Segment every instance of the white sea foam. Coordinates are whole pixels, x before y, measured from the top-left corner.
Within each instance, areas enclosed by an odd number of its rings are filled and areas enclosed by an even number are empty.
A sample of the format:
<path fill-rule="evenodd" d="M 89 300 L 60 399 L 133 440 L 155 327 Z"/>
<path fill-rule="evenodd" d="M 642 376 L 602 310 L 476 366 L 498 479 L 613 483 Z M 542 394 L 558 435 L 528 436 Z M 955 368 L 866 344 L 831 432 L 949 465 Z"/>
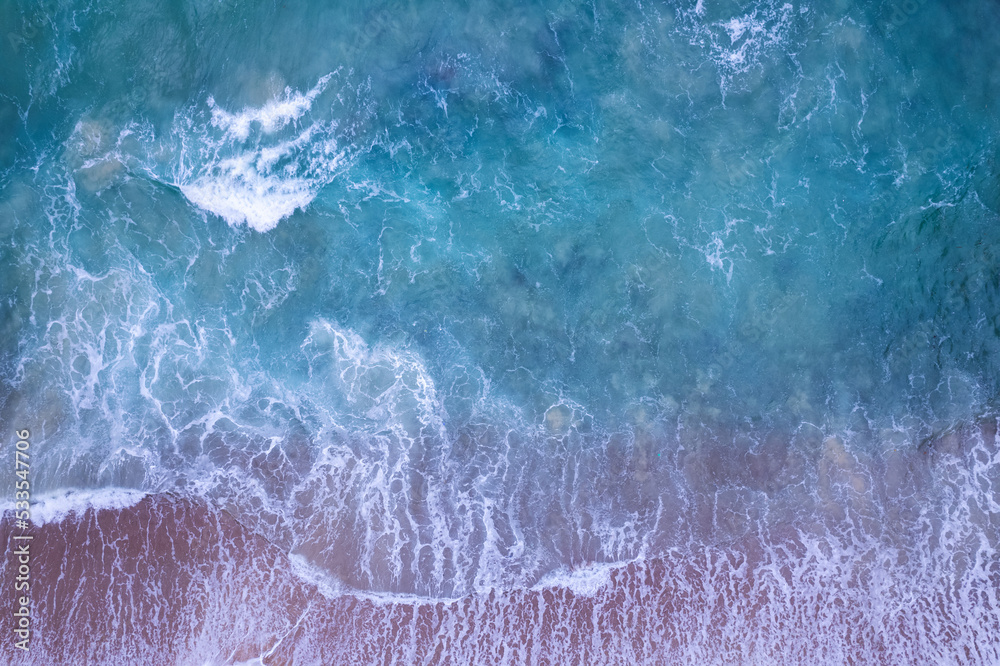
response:
<path fill-rule="evenodd" d="M 771 2 L 758 4 L 748 13 L 723 19 L 706 19 L 706 8 L 700 0 L 694 9 L 682 14 L 681 30 L 690 36 L 692 43 L 707 49 L 709 57 L 719 71 L 721 91 L 724 97 L 729 87 L 739 87 L 737 79 L 753 69 L 761 66 L 768 55 L 788 48 L 792 28 L 793 6 L 788 3 Z"/>
<path fill-rule="evenodd" d="M 421 359 L 412 353 L 386 346 L 370 346 L 353 330 L 341 328 L 327 320 L 315 320 L 310 327 L 310 333 L 301 346 L 310 362 L 311 372 L 324 383 L 324 387 L 334 392 L 338 401 L 343 400 L 350 406 L 350 413 L 363 416 L 383 429 L 392 429 L 402 438 L 413 438 L 422 433 L 443 436 L 444 413 L 433 380 Z"/>
<path fill-rule="evenodd" d="M 332 73 L 322 77 L 313 88 L 304 94 L 286 87 L 283 96 L 269 101 L 259 108 L 247 107 L 240 112 L 230 113 L 218 106 L 212 96 L 207 100 L 212 113 L 212 124 L 224 130 L 232 136 L 242 141 L 249 137 L 253 124 L 257 122 L 264 133 L 271 133 L 299 119 L 309 111 L 314 101 L 326 87 L 332 77 Z"/>
<path fill-rule="evenodd" d="M 416 594 L 370 591 L 349 588 L 322 568 L 315 565 L 300 555 L 292 553 L 288 556 L 291 569 L 300 580 L 315 587 L 326 599 L 336 599 L 344 597 L 368 601 L 383 606 L 406 605 L 420 606 L 456 603 L 461 601 L 461 597 L 428 596 Z"/>
<path fill-rule="evenodd" d="M 536 591 L 557 588 L 566 588 L 578 596 L 593 597 L 607 588 L 611 582 L 611 574 L 613 570 L 623 568 L 626 564 L 620 563 L 612 564 L 592 564 L 588 566 L 575 569 L 562 569 L 554 571 L 544 576 L 532 589 Z"/>
<path fill-rule="evenodd" d="M 315 197 L 311 181 L 300 178 L 283 179 L 262 175 L 255 170 L 246 155 L 236 159 L 223 161 L 215 174 L 198 178 L 194 182 L 180 187 L 183 194 L 195 205 L 221 217 L 234 227 L 245 223 L 257 231 L 264 232 L 273 229 L 281 220 L 306 207 Z"/>
<path fill-rule="evenodd" d="M 333 77 L 332 73 L 325 76 L 306 94 L 286 88 L 283 94 L 258 107 L 248 107 L 233 113 L 225 110 L 210 96 L 207 102 L 211 117 L 196 109 L 180 115 L 173 133 L 174 141 L 179 144 L 180 163 L 176 165 L 171 180 L 192 204 L 223 219 L 232 226 L 247 225 L 259 232 L 270 231 L 282 220 L 308 207 L 323 187 L 333 181 L 347 166 L 349 150 L 341 147 L 338 139 L 339 123 L 330 118 L 330 109 L 313 107 Z"/>
<path fill-rule="evenodd" d="M 103 488 L 91 490 L 66 490 L 33 497 L 31 507 L 31 523 L 37 525 L 59 522 L 73 514 L 81 514 L 91 509 L 98 510 L 121 510 L 135 506 L 148 494 L 139 490 L 116 488 Z M 9 501 L 3 508 L 4 513 L 15 510 Z"/>

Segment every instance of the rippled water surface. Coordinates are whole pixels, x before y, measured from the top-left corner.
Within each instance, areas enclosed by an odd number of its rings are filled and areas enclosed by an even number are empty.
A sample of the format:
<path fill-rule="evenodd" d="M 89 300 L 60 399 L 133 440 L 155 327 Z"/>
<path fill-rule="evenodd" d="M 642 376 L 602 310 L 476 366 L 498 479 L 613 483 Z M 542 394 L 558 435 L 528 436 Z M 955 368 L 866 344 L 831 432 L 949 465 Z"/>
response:
<path fill-rule="evenodd" d="M 84 654 L 88 663 L 872 663 L 1000 664 L 1000 367 L 1000 113 L 1000 5 L 989 0 L 825 3 L 767 1 L 246 3 L 229 0 L 173 2 L 7 2 L 0 2 L 0 411 L 3 431 L 32 430 L 32 513 L 42 565 L 33 584 L 34 642 L 30 654 L 3 644 L 9 660 L 40 664 Z M 13 534 L 14 475 L 4 474 L 4 535 Z M 3 572 L 0 597 L 13 603 L 13 574 Z M 84 609 L 113 608 L 98 624 Z"/>

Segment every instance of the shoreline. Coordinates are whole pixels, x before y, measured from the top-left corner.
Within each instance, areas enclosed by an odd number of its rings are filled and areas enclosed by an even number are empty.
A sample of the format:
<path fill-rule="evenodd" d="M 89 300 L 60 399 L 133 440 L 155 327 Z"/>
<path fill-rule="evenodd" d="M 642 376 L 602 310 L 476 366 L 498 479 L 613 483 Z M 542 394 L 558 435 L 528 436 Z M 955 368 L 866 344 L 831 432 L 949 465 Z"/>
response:
<path fill-rule="evenodd" d="M 367 663 L 380 659 L 388 663 L 666 663 L 695 659 L 702 663 L 815 663 L 832 660 L 857 664 L 938 662 L 977 663 L 1000 658 L 1000 615 L 1000 564 L 990 523 L 957 525 L 965 536 L 940 530 L 938 543 L 922 549 L 895 545 L 872 526 L 891 517 L 866 505 L 844 506 L 841 521 L 767 525 L 729 541 L 693 543 L 628 562 L 596 563 L 550 571 L 528 588 L 477 590 L 454 599 L 350 590 L 297 554 L 293 556 L 202 499 L 174 494 L 124 495 L 109 490 L 107 507 L 84 506 L 102 493 L 63 495 L 50 520 L 33 526 L 32 650 L 18 655 L 7 641 L 1 650 L 12 664 L 61 663 L 84 654 L 86 663 Z M 878 487 L 857 489 L 843 450 L 829 444 L 820 457 L 836 487 L 854 499 L 887 494 L 889 477 L 875 481 Z M 933 445 L 947 465 L 970 454 L 954 434 Z M 0 596 L 8 607 L 13 603 L 11 573 L 0 573 Z M 9 542 L 13 528 L 12 515 L 3 514 L 0 532 Z M 980 422 L 975 429 L 996 441 L 996 423 Z"/>

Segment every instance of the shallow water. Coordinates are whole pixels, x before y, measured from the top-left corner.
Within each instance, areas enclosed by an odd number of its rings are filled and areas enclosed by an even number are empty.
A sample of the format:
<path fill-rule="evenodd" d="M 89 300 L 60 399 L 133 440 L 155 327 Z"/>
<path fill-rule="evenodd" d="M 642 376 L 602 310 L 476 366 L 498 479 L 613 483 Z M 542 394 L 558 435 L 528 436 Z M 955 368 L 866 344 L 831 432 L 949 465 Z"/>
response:
<path fill-rule="evenodd" d="M 0 3 L 5 67 L 0 82 L 0 345 L 0 420 L 5 430 L 32 429 L 34 519 L 63 536 L 87 522 L 172 498 L 235 521 L 248 537 L 217 527 L 221 559 L 258 557 L 241 539 L 262 539 L 291 568 L 289 588 L 336 605 L 345 598 L 465 609 L 448 622 L 474 622 L 475 643 L 446 640 L 447 629 L 397 633 L 376 648 L 388 663 L 492 660 L 507 631 L 489 637 L 467 606 L 502 597 L 515 609 L 557 589 L 618 605 L 612 571 L 662 571 L 625 602 L 639 617 L 602 632 L 556 629 L 497 658 L 508 663 L 684 662 L 993 663 L 999 659 L 1000 497 L 996 435 L 1000 330 L 1000 151 L 996 113 L 999 7 L 991 2 L 809 3 L 762 2 L 418 3 L 395 0 L 330 7 L 220 3 Z M 94 663 L 167 656 L 181 663 L 319 663 L 370 658 L 339 647 L 328 626 L 314 620 L 293 654 L 230 642 L 236 616 L 196 630 L 198 613 L 167 599 L 179 643 L 104 637 Z M 79 600 L 57 593 L 36 599 L 37 657 L 99 640 L 90 625 L 59 625 Z M 693 571 L 711 578 L 717 557 L 730 561 L 718 580 L 669 610 L 654 597 Z M 572 625 L 598 611 L 563 598 L 549 611 Z M 748 608 L 720 634 L 704 605 Z M 139 625 L 157 616 L 153 601 L 137 597 L 126 613 Z M 235 598 L 251 584 L 222 576 L 214 598 Z M 12 499 L 14 476 L 0 482 Z"/>

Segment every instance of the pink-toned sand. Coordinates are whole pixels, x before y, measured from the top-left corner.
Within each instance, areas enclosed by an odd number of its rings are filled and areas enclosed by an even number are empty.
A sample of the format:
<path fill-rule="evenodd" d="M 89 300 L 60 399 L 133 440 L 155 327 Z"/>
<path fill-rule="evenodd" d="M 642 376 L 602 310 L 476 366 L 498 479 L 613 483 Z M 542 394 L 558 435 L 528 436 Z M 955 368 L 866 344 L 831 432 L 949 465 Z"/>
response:
<path fill-rule="evenodd" d="M 281 550 L 244 528 L 228 514 L 188 499 L 162 495 L 149 497 L 129 509 L 88 511 L 34 528 L 32 572 L 34 634 L 29 654 L 13 648 L 13 639 L 4 637 L 0 661 L 12 664 L 226 664 L 260 658 L 267 664 L 498 664 L 839 663 L 863 664 L 932 663 L 943 654 L 960 663 L 987 663 L 996 656 L 996 642 L 970 648 L 947 597 L 925 599 L 918 607 L 888 607 L 879 612 L 856 601 L 867 598 L 863 582 L 815 567 L 809 590 L 795 590 L 804 579 L 793 570 L 813 558 L 790 531 L 784 544 L 787 562 L 774 561 L 754 538 L 695 554 L 633 563 L 611 570 L 583 595 L 562 587 L 490 592 L 449 602 L 398 599 L 390 601 L 327 593 L 301 578 Z M 5 567 L 0 578 L 0 608 L 14 608 L 12 570 Z M 12 524 L 5 519 L 0 537 L 9 542 Z M 815 595 L 815 585 L 829 585 L 829 596 Z M 1000 574 L 992 585 L 995 602 Z"/>

